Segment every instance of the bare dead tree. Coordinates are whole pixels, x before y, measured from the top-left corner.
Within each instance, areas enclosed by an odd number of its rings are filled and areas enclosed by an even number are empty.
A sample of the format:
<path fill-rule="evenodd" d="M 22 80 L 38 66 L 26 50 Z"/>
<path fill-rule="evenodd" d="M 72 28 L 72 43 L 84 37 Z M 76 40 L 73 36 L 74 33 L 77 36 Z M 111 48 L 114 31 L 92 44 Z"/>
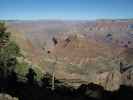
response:
<path fill-rule="evenodd" d="M 55 88 L 55 67 L 57 63 L 57 57 L 56 54 L 54 60 L 55 58 L 55 60 L 53 64 L 52 77 L 52 85 L 51 89 L 54 90 Z"/>

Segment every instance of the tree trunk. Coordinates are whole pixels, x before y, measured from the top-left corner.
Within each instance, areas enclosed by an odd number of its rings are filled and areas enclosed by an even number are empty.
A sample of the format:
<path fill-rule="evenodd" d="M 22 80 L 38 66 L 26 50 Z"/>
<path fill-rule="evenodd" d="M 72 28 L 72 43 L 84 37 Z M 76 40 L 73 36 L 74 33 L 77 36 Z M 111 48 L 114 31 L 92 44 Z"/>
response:
<path fill-rule="evenodd" d="M 54 80 L 55 82 L 54 76 L 55 78 L 55 72 L 53 70 L 52 77 L 52 90 L 56 89 L 55 88 L 55 85 Z"/>

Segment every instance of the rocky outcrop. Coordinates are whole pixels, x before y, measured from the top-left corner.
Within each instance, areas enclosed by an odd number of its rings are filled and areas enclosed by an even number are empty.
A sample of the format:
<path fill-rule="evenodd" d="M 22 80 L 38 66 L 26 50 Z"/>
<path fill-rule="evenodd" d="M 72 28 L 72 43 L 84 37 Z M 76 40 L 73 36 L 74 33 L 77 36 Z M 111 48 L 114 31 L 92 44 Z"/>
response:
<path fill-rule="evenodd" d="M 122 73 L 122 84 L 128 85 L 129 86 L 133 86 L 133 68 L 129 69 Z"/>
<path fill-rule="evenodd" d="M 106 89 L 104 90 L 109 90 L 113 91 L 119 89 L 119 88 L 121 84 L 121 73 L 119 71 L 115 70 L 113 71 L 100 73 L 98 74 L 95 82 L 93 82 L 104 87 Z"/>
<path fill-rule="evenodd" d="M 20 100 L 18 98 L 10 96 L 11 95 L 1 93 L 0 96 L 0 100 Z"/>

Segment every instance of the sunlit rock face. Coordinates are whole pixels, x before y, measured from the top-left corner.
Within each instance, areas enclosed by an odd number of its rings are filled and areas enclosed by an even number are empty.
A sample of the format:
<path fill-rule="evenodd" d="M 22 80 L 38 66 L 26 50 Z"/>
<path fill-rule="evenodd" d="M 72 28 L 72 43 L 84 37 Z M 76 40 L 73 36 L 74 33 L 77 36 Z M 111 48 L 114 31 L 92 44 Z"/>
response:
<path fill-rule="evenodd" d="M 100 85 L 104 87 L 106 89 L 104 90 L 109 90 L 113 91 L 119 89 L 119 88 L 121 84 L 121 73 L 120 72 L 116 70 L 117 71 L 113 70 L 115 71 L 105 72 L 102 73 L 97 75 L 97 77 L 96 82 L 93 82 Z"/>
<path fill-rule="evenodd" d="M 11 95 L 1 93 L 0 96 L 0 100 L 20 100 L 18 98 L 10 96 Z"/>

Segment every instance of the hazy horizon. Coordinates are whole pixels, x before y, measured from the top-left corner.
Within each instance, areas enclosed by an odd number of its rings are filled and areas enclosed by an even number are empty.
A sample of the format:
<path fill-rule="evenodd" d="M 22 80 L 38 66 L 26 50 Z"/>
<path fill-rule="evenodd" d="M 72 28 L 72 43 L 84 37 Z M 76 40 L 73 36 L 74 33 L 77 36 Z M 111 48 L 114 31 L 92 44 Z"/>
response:
<path fill-rule="evenodd" d="M 133 20 L 133 17 L 125 18 L 119 18 L 115 17 L 117 18 L 101 18 L 87 19 L 63 19 L 59 18 L 61 19 L 49 18 L 51 19 L 45 18 L 38 18 L 34 19 L 24 18 L 26 19 L 20 18 L 21 19 L 17 18 L 19 19 L 9 18 L 0 18 L 0 20 L 4 20 L 7 21 L 5 20 L 9 21 L 11 20 L 12 21 L 16 21 L 14 20 L 18 21 L 16 20 L 21 21 L 39 21 L 43 20 L 46 21 L 44 20 L 55 21 L 91 21 L 104 20 Z"/>

